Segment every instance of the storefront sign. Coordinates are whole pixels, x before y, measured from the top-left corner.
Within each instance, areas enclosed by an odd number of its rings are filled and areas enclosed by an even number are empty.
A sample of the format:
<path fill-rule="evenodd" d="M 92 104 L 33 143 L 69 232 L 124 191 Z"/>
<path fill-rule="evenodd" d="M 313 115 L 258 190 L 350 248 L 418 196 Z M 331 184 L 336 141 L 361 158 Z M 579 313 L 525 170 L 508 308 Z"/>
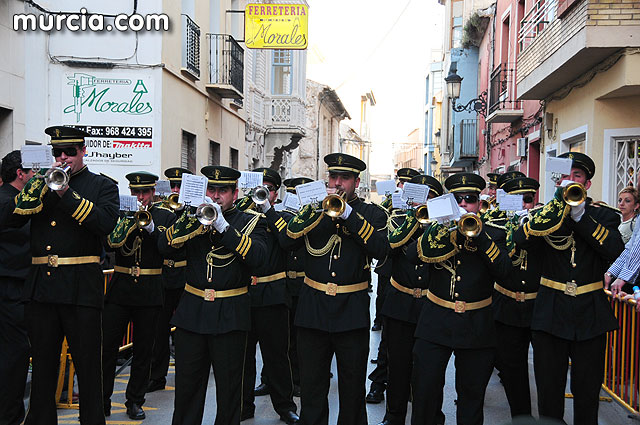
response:
<path fill-rule="evenodd" d="M 308 44 L 308 6 L 301 4 L 248 4 L 245 9 L 245 43 L 248 48 L 275 49 L 306 49 Z"/>

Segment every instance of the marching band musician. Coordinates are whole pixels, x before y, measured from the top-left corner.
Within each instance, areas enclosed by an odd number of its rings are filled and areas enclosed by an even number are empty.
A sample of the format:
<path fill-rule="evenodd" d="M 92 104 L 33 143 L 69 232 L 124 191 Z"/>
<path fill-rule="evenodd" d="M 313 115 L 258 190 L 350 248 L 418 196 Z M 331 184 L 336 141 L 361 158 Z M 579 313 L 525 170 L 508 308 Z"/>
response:
<path fill-rule="evenodd" d="M 183 293 L 186 280 L 185 276 L 186 256 L 185 250 L 181 249 L 174 252 L 171 258 L 165 258 L 163 264 L 163 307 L 157 322 L 157 328 L 151 364 L 151 372 L 147 392 L 151 392 L 164 389 L 170 361 L 170 320 Z M 179 195 L 183 174 L 193 174 L 190 170 L 179 167 L 173 167 L 164 171 L 164 175 L 168 178 L 172 193 Z M 177 207 L 169 202 L 163 202 L 168 208 Z M 175 210 L 176 214 L 181 214 L 181 210 Z"/>
<path fill-rule="evenodd" d="M 263 264 L 265 256 L 266 223 L 260 216 L 239 211 L 234 205 L 238 193 L 237 184 L 241 172 L 225 166 L 205 166 L 200 172 L 209 179 L 206 194 L 213 202 L 198 208 L 195 217 L 185 211 L 159 242 L 160 253 L 167 254 L 184 245 L 187 253 L 185 294 L 181 297 L 171 323 L 177 327 L 175 356 L 176 366 L 173 425 L 201 424 L 203 416 L 209 372 L 212 367 L 216 382 L 217 413 L 215 424 L 240 424 L 242 400 L 242 377 L 247 334 L 251 327 L 250 311 L 251 303 L 247 288 L 251 281 L 250 270 Z"/>
<path fill-rule="evenodd" d="M 540 262 L 536 255 L 529 255 L 526 250 L 514 247 L 512 237 L 519 224 L 520 214 L 524 215 L 534 207 L 536 193 L 540 185 L 534 178 L 518 177 L 508 181 L 501 187 L 509 194 L 521 194 L 523 198 L 523 207 L 522 212 L 511 217 L 488 222 L 487 226 L 498 228 L 505 233 L 504 237 L 507 241 L 507 250 L 511 256 L 512 264 L 511 270 L 506 279 L 495 282 L 492 307 L 494 314 L 497 338 L 496 364 L 509 404 L 512 417 L 523 415 L 531 416 L 531 400 L 529 386 L 528 357 L 531 340 L 531 318 L 540 280 Z"/>
<path fill-rule="evenodd" d="M 594 207 L 590 198 L 569 205 L 563 198 L 564 187 L 558 187 L 554 198 L 538 211 L 515 232 L 514 241 L 518 247 L 539 255 L 542 266 L 540 284 L 531 322 L 535 374 L 538 397 L 538 410 L 541 417 L 553 418 L 562 421 L 564 412 L 564 400 L 568 363 L 571 358 L 571 388 L 574 398 L 574 422 L 586 425 L 598 424 L 599 391 L 603 380 L 606 332 L 617 329 L 617 322 L 603 289 L 602 277 L 611 261 L 615 260 L 624 247 L 618 228 L 621 219 L 610 207 Z M 572 159 L 571 175 L 562 175 L 562 179 L 579 183 L 588 191 L 595 172 L 595 164 L 589 156 L 578 152 L 566 152 L 559 157 Z"/>
<path fill-rule="evenodd" d="M 287 290 L 287 261 L 288 253 L 279 246 L 278 233 L 285 228 L 287 222 L 283 216 L 284 212 L 277 212 L 273 209 L 281 183 L 281 177 L 275 170 L 268 168 L 258 168 L 253 171 L 263 173 L 263 186 L 269 190 L 268 198 L 262 203 L 257 202 L 256 208 L 265 213 L 271 211 L 267 219 L 268 226 L 266 242 L 267 254 L 261 266 L 254 270 L 254 276 L 249 291 L 251 298 L 251 330 L 248 336 L 243 379 L 243 393 L 242 420 L 253 417 L 255 409 L 254 398 L 254 387 L 256 380 L 256 346 L 259 341 L 263 362 L 264 381 L 268 382 L 273 408 L 283 421 L 288 424 L 298 423 L 297 407 L 293 400 L 293 381 L 291 364 L 289 358 L 289 314 L 290 296 Z"/>
<path fill-rule="evenodd" d="M 490 221 L 504 219 L 507 217 L 506 211 L 502 210 L 497 202 L 497 190 L 500 189 L 504 190 L 504 185 L 509 181 L 515 178 L 521 177 L 525 177 L 524 173 L 517 171 L 509 171 L 503 174 L 497 175 L 497 178 L 495 188 L 496 196 L 487 200 L 490 208 L 482 213 L 481 211 L 481 217 L 483 221 Z"/>
<path fill-rule="evenodd" d="M 390 258 L 392 266 L 392 275 L 381 313 L 384 318 L 383 331 L 387 338 L 388 372 L 387 401 L 385 416 L 380 425 L 401 425 L 405 423 L 408 402 L 410 398 L 410 386 L 412 371 L 412 355 L 416 325 L 423 305 L 426 301 L 426 291 L 429 280 L 428 266 L 424 264 L 415 265 L 409 262 L 406 254 L 407 246 L 421 235 L 422 223 L 416 219 L 414 208 L 403 211 L 395 211 L 391 218 L 389 240 L 391 249 Z M 413 176 L 410 182 L 429 186 L 428 199 L 443 195 L 443 186 L 434 178 L 427 175 Z M 444 414 L 441 418 L 444 424 Z"/>
<path fill-rule="evenodd" d="M 43 178 L 32 178 L 17 196 L 12 225 L 21 226 L 31 219 L 31 268 L 25 283 L 24 297 L 27 303 L 25 310 L 32 357 L 32 374 L 30 402 L 25 424 L 55 424 L 57 420 L 55 394 L 62 341 L 65 335 L 72 355 L 81 394 L 80 407 L 80 421 L 84 424 L 105 424 L 102 391 L 102 370 L 96 366 L 96 359 L 101 359 L 102 341 L 101 323 L 104 293 L 104 278 L 99 259 L 103 251 L 102 241 L 113 229 L 118 219 L 119 197 L 116 182 L 108 177 L 91 173 L 82 161 L 86 152 L 85 139 L 90 134 L 78 129 L 60 126 L 46 128 L 45 133 L 50 136 L 55 164 L 69 177 L 68 184 L 53 185 L 55 189 L 50 189 Z"/>
<path fill-rule="evenodd" d="M 313 204 L 305 206 L 287 225 L 286 244 L 294 248 L 305 247 L 305 285 L 301 289 L 295 322 L 298 327 L 298 342 L 301 382 L 301 422 L 312 424 L 327 424 L 329 419 L 328 398 L 331 361 L 334 353 L 337 361 L 340 407 L 338 423 L 363 425 L 367 423 L 365 396 L 365 384 L 369 343 L 369 297 L 367 291 L 370 279 L 369 258 L 385 258 L 388 250 L 386 235 L 386 213 L 378 205 L 364 203 L 355 193 L 360 181 L 359 173 L 366 169 L 366 164 L 358 158 L 343 153 L 333 153 L 324 157 L 329 173 L 328 187 L 344 197 L 340 207 L 330 211 L 318 211 Z M 337 216 L 332 219 L 329 213 Z"/>
<path fill-rule="evenodd" d="M 123 216 L 107 239 L 108 247 L 115 252 L 114 274 L 107 288 L 103 320 L 103 352 L 102 361 L 104 406 L 105 416 L 111 416 L 111 397 L 114 385 L 117 355 L 129 322 L 133 323 L 133 355 L 129 380 L 126 390 L 126 412 L 130 419 L 141 420 L 146 417 L 143 407 L 151 369 L 151 358 L 153 351 L 158 318 L 162 310 L 163 300 L 162 257 L 158 251 L 158 241 L 166 229 L 176 221 L 175 214 L 170 210 L 152 203 L 158 176 L 143 171 L 126 174 L 131 194 L 136 197 L 141 206 L 140 216 Z"/>
<path fill-rule="evenodd" d="M 477 216 L 480 207 L 479 194 L 487 185 L 481 176 L 471 173 L 459 173 L 446 178 L 445 187 L 454 195 L 459 206 L 471 214 L 466 217 L 476 223 L 474 231 L 472 226 L 467 235 L 463 235 L 462 220 L 458 221 L 458 229 L 452 230 L 441 224 L 431 224 L 417 241 L 409 246 L 407 253 L 410 262 L 417 264 L 421 261 L 429 264 L 429 282 L 426 297 L 416 328 L 414 350 L 414 381 L 412 411 L 412 424 L 417 425 L 442 423 L 441 409 L 446 367 L 451 354 L 455 354 L 457 402 L 457 424 L 482 424 L 484 396 L 493 368 L 495 344 L 495 330 L 491 305 L 493 284 L 496 279 L 503 279 L 510 270 L 510 260 L 503 245 L 494 229 L 481 225 Z"/>
<path fill-rule="evenodd" d="M 489 197 L 494 199 L 495 201 L 497 190 L 497 181 L 501 174 L 499 173 L 487 173 L 488 182 L 487 183 L 487 193 Z"/>

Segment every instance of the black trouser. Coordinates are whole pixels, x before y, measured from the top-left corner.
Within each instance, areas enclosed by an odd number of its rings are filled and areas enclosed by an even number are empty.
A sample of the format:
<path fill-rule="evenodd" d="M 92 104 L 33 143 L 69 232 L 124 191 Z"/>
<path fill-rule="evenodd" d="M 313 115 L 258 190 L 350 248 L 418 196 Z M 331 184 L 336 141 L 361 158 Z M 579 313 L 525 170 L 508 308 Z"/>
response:
<path fill-rule="evenodd" d="M 413 357 L 414 336 L 416 324 L 395 319 L 384 316 L 384 322 L 383 329 L 386 334 L 387 342 L 388 365 L 387 403 L 386 408 L 385 419 L 392 424 L 404 425 L 407 411 L 407 407 L 410 396 L 410 391 Z"/>
<path fill-rule="evenodd" d="M 366 328 L 334 333 L 314 329 L 298 327 L 298 347 L 300 364 L 301 384 L 301 423 L 307 425 L 327 425 L 329 420 L 328 394 L 329 390 L 331 361 L 335 353 L 337 364 L 339 399 L 338 425 L 367 425 L 367 419 L 365 398 L 366 392 L 365 382 L 369 347 L 369 329 Z"/>
<path fill-rule="evenodd" d="M 18 300 L 0 296 L 0 425 L 16 425 L 21 423 L 24 418 L 24 405 L 23 401 L 28 370 L 29 360 L 29 343 L 24 315 L 24 304 Z M 22 281 L 2 277 L 0 285 L 17 285 L 22 286 Z"/>
<path fill-rule="evenodd" d="M 175 354 L 176 366 L 174 411 L 172 425 L 198 425 L 202 423 L 209 373 L 212 366 L 215 380 L 217 412 L 215 421 L 215 425 L 236 425 L 240 423 L 240 419 L 242 400 L 242 378 L 247 332 L 241 331 L 234 331 L 219 335 L 197 334 L 177 327 L 175 338 Z"/>
<path fill-rule="evenodd" d="M 116 364 L 120 344 L 123 340 L 129 321 L 133 323 L 133 359 L 131 364 L 129 381 L 126 390 L 127 405 L 134 403 L 138 405 L 143 405 L 145 401 L 145 396 L 150 374 L 151 358 L 155 336 L 156 322 L 161 310 L 161 306 L 124 306 L 107 302 L 104 309 L 103 324 L 103 336 L 104 340 L 102 365 L 103 375 L 103 393 L 105 406 L 110 407 L 111 403 L 110 399 L 113 392 Z"/>
<path fill-rule="evenodd" d="M 563 339 L 541 331 L 532 331 L 532 339 L 534 351 L 534 367 L 538 398 L 538 408 L 540 417 L 554 418 L 562 421 L 564 414 L 564 400 L 569 358 L 571 359 L 571 380 L 570 387 L 573 395 L 574 423 L 582 425 L 597 425 L 598 419 L 599 395 L 604 374 L 604 365 L 606 333 L 584 341 L 572 341 Z"/>
<path fill-rule="evenodd" d="M 32 376 L 29 408 L 25 422 L 26 425 L 40 424 L 44 425 L 57 424 L 57 416 L 55 396 L 62 341 L 66 335 L 78 381 L 78 388 L 81 395 L 80 404 L 80 422 L 84 425 L 105 424 L 102 391 L 102 372 L 100 367 L 102 338 L 101 327 L 101 311 L 96 308 L 80 306 L 43 303 L 32 301 L 26 305 L 25 316 L 31 345 L 32 361 Z"/>
<path fill-rule="evenodd" d="M 390 286 L 390 276 L 378 275 L 376 293 L 376 298 L 375 302 L 376 308 L 374 323 L 382 323 L 383 319 L 381 312 L 385 297 L 387 288 Z"/>
<path fill-rule="evenodd" d="M 164 303 L 157 322 L 156 333 L 151 365 L 151 380 L 159 380 L 166 379 L 170 361 L 170 330 L 171 328 L 170 321 L 177 306 L 181 296 L 184 291 L 182 287 L 175 289 L 164 289 Z"/>
<path fill-rule="evenodd" d="M 387 332 L 383 325 L 381 336 L 377 352 L 377 357 L 376 366 L 372 372 L 368 375 L 368 379 L 372 381 L 371 389 L 376 389 L 384 391 L 387 387 L 388 379 L 387 343 Z"/>
<path fill-rule="evenodd" d="M 299 298 L 298 296 L 291 296 L 292 300 L 289 315 L 289 326 L 290 336 L 289 353 L 289 357 L 291 364 L 292 376 L 294 385 L 300 385 L 300 376 L 298 352 L 297 343 L 297 328 L 294 324 L 295 316 L 297 309 L 298 302 Z"/>
<path fill-rule="evenodd" d="M 289 411 L 297 412 L 297 407 L 293 401 L 293 384 L 291 367 L 289 357 L 289 310 L 285 304 L 257 307 L 251 307 L 252 330 L 248 333 L 243 382 L 243 413 L 255 412 L 254 398 L 254 388 L 256 380 L 256 346 L 259 341 L 263 362 L 263 373 L 269 386 L 271 400 L 275 411 L 281 415 Z"/>
<path fill-rule="evenodd" d="M 496 362 L 496 368 L 500 371 L 500 375 L 509 404 L 512 417 L 523 415 L 531 416 L 531 401 L 529 385 L 528 356 L 531 339 L 531 332 L 530 328 L 512 326 L 496 321 L 495 324 L 497 335 Z"/>
<path fill-rule="evenodd" d="M 462 349 L 443 346 L 418 338 L 414 344 L 413 393 L 412 414 L 411 425 L 433 425 L 441 423 L 441 410 L 446 369 L 451 353 L 455 353 L 455 384 L 457 396 L 457 425 L 479 425 L 483 423 L 483 407 L 486 388 L 493 369 L 495 348 Z"/>

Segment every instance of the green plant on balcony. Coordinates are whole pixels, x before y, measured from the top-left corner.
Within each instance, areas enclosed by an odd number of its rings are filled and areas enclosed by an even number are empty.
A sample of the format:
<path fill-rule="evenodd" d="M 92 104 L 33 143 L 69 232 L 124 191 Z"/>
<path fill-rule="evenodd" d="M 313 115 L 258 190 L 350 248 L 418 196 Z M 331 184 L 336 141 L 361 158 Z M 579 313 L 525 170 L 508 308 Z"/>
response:
<path fill-rule="evenodd" d="M 473 46 L 475 47 L 479 47 L 485 32 L 489 23 L 489 17 L 482 16 L 476 11 L 468 18 L 463 28 L 462 43 L 462 47 L 466 49 Z"/>

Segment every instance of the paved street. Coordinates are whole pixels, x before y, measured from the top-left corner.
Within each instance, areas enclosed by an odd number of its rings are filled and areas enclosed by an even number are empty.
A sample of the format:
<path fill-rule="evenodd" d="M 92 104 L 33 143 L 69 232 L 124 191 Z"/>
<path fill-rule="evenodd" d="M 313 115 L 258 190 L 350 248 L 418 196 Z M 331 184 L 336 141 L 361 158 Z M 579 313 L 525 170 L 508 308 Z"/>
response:
<path fill-rule="evenodd" d="M 150 425 L 166 425 L 171 424 L 174 394 L 174 368 L 172 364 L 168 381 L 166 390 L 148 394 L 144 407 L 148 418 L 143 422 Z M 485 425 L 508 424 L 510 419 L 507 401 L 495 370 L 488 387 L 485 402 Z M 142 421 L 132 421 L 126 416 L 124 404 L 124 395 L 129 369 L 125 370 L 116 380 L 116 387 L 114 392 L 112 414 L 107 424 L 140 424 Z M 602 401 L 600 405 L 599 425 L 615 425 L 638 424 L 639 422 L 629 418 L 626 410 L 614 402 Z M 270 399 L 266 396 L 256 398 L 256 417 L 243 422 L 243 425 L 255 425 L 282 424 L 271 406 Z M 455 424 L 455 393 L 453 357 L 448 367 L 443 410 L 446 416 L 447 424 Z M 213 424 L 216 408 L 214 375 L 210 375 L 205 414 L 203 423 Z M 330 395 L 330 423 L 335 424 L 337 420 L 338 402 L 335 362 L 332 368 L 335 377 L 331 380 Z M 384 403 L 367 406 L 369 424 L 377 424 L 382 420 L 385 410 Z M 60 409 L 58 413 L 59 424 L 78 424 L 77 411 Z M 381 332 L 371 332 L 370 351 L 375 357 Z M 566 400 L 565 421 L 569 424 L 573 423 L 571 398 Z M 530 371 L 533 378 L 532 359 L 530 353 Z M 369 362 L 369 372 L 376 366 Z M 258 370 L 261 370 L 261 359 L 258 358 Z M 538 414 L 534 400 L 534 415 Z M 531 389 L 535 398 L 535 388 Z M 372 295 L 372 308 L 375 299 Z M 299 407 L 299 398 L 295 399 Z M 370 382 L 366 383 L 368 390 Z"/>

